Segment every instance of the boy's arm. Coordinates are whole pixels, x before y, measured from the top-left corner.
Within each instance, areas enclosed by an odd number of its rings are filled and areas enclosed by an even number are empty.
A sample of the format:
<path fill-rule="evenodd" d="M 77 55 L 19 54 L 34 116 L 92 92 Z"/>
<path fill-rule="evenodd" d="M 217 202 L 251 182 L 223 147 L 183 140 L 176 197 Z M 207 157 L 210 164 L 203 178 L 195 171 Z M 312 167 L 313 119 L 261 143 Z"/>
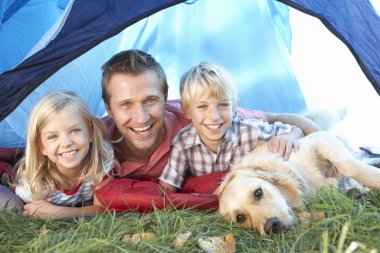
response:
<path fill-rule="evenodd" d="M 295 114 L 287 113 L 272 113 L 266 112 L 264 113 L 266 117 L 266 118 L 269 123 L 273 123 L 277 121 L 281 122 L 285 124 L 289 124 L 295 126 L 296 126 L 302 130 L 305 136 L 311 133 L 318 131 L 320 131 L 320 127 L 312 121 L 309 119 L 303 116 Z"/>
<path fill-rule="evenodd" d="M 168 191 L 175 192 L 179 189 L 183 182 L 187 167 L 187 160 L 185 156 L 182 148 L 177 147 L 178 143 L 176 144 L 174 143 L 171 150 L 170 158 L 167 165 L 159 178 L 159 182 L 163 189 Z"/>
<path fill-rule="evenodd" d="M 286 134 L 275 136 L 272 137 L 268 142 L 268 150 L 272 152 L 278 153 L 280 155 L 286 160 L 288 159 L 292 151 L 293 152 L 297 152 L 299 149 L 299 145 L 300 144 L 295 141 L 296 140 L 303 137 L 304 135 L 303 131 L 300 128 L 293 126 L 290 132 Z"/>

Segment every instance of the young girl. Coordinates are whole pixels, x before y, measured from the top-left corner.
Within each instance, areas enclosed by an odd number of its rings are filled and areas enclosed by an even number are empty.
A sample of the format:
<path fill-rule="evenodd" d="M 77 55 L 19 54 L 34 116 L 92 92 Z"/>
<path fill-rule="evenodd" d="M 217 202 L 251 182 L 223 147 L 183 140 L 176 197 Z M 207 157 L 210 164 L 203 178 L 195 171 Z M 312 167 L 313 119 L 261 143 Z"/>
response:
<path fill-rule="evenodd" d="M 112 146 L 104 141 L 106 130 L 102 121 L 92 115 L 82 100 L 71 92 L 57 91 L 47 95 L 36 105 L 31 114 L 27 134 L 27 143 L 24 157 L 19 162 L 15 185 L 15 192 L 25 203 L 23 215 L 36 215 L 41 218 L 63 218 L 102 213 L 105 209 L 93 195 L 94 191 L 108 182 L 114 166 Z M 93 199 L 91 205 L 85 205 Z"/>

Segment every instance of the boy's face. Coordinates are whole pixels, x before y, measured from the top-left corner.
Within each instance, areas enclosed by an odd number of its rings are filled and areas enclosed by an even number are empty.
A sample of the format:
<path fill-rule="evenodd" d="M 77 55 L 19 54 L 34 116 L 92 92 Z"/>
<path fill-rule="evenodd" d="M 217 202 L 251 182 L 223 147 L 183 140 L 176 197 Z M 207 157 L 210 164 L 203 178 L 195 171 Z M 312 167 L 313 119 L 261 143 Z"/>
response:
<path fill-rule="evenodd" d="M 203 143 L 208 147 L 214 151 L 217 151 L 218 146 L 228 129 L 232 121 L 234 115 L 232 101 L 228 98 L 218 98 L 214 96 L 210 96 L 209 92 L 206 91 L 200 96 L 192 100 L 186 113 L 187 117 L 191 119 L 192 123 L 196 129 Z"/>

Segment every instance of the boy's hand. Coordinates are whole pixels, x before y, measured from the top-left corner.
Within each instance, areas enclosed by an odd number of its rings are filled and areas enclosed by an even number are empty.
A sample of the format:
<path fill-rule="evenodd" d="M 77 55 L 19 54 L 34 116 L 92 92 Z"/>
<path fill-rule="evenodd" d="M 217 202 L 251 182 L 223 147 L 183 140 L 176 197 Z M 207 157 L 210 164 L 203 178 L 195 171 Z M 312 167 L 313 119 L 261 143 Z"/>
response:
<path fill-rule="evenodd" d="M 289 140 L 286 138 L 280 136 L 276 136 L 271 138 L 268 142 L 268 150 L 272 152 L 277 153 L 281 156 L 286 160 L 288 159 L 291 154 L 291 152 L 297 152 L 299 149 L 299 143 L 294 141 Z"/>

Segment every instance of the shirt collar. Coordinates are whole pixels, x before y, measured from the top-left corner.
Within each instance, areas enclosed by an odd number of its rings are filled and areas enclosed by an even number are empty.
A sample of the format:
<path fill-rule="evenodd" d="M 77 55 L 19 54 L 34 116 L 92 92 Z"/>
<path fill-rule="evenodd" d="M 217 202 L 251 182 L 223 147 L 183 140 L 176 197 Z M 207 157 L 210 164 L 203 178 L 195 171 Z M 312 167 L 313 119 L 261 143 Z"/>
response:
<path fill-rule="evenodd" d="M 187 125 L 183 130 L 184 131 L 188 130 L 185 136 L 183 136 L 184 140 L 184 148 L 186 149 L 194 147 L 198 145 L 202 145 L 202 142 L 199 136 L 195 127 L 191 124 Z M 238 145 L 238 139 L 236 127 L 236 121 L 234 118 L 226 133 L 223 138 L 223 140 L 228 141 L 229 141 L 234 145 Z"/>

